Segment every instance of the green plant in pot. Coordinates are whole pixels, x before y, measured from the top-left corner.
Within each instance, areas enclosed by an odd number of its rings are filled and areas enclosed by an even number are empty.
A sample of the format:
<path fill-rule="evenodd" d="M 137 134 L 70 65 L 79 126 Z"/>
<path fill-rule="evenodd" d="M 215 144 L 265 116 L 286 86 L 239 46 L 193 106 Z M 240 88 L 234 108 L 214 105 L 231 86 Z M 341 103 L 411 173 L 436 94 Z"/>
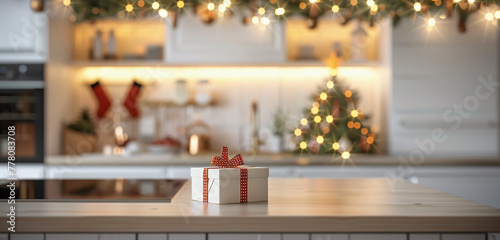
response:
<path fill-rule="evenodd" d="M 62 149 L 62 154 L 67 155 L 78 155 L 86 153 L 94 152 L 96 147 L 97 139 L 95 125 L 91 118 L 88 110 L 84 109 L 81 113 L 79 118 L 75 121 L 69 124 L 64 128 L 63 133 Z"/>

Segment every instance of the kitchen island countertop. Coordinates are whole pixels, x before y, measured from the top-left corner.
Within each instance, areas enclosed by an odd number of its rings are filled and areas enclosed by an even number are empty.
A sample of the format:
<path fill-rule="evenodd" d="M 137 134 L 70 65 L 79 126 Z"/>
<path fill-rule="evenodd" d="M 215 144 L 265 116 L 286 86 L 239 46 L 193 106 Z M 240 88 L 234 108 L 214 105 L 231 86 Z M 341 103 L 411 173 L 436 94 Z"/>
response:
<path fill-rule="evenodd" d="M 393 186 L 385 179 L 269 179 L 269 202 L 220 205 L 191 201 L 191 182 L 187 182 L 170 203 L 89 203 L 67 202 L 18 202 L 16 206 L 16 232 L 23 232 L 500 232 L 500 210 L 441 192 L 405 182 L 401 182 Z M 7 230 L 5 214 L 1 219 L 4 225 L 3 232 Z M 5 201 L 0 205 L 1 209 L 8 209 L 9 205 Z"/>

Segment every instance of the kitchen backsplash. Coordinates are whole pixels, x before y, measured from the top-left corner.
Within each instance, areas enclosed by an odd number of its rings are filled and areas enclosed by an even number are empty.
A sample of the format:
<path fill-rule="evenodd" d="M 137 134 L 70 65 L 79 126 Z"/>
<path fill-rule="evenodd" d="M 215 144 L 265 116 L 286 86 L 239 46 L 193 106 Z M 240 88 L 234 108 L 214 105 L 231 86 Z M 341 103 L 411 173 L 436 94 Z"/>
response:
<path fill-rule="evenodd" d="M 128 128 L 132 138 L 155 133 L 154 138 L 170 136 L 181 138 L 185 133 L 185 127 L 199 118 L 210 127 L 211 150 L 218 150 L 220 145 L 225 145 L 234 150 L 250 150 L 250 137 L 252 126 L 250 119 L 251 105 L 255 101 L 258 106 L 259 135 L 265 139 L 270 135 L 274 115 L 279 108 L 287 117 L 287 127 L 291 132 L 299 123 L 304 108 L 311 108 L 311 97 L 322 84 L 326 84 L 329 76 L 328 67 L 292 67 L 288 66 L 264 67 L 229 67 L 81 67 L 76 72 L 74 104 L 75 116 L 85 107 L 95 116 L 97 101 L 89 86 L 98 79 L 112 101 L 117 101 L 119 106 L 123 101 L 131 84 L 134 79 L 144 85 L 139 100 L 141 113 L 138 121 L 133 121 Z M 371 123 L 379 126 L 384 120 L 383 100 L 385 79 L 379 67 L 343 67 L 339 69 L 339 80 L 361 95 L 359 105 L 363 109 L 364 113 L 371 116 Z M 172 102 L 175 96 L 176 82 L 181 79 L 185 80 L 190 91 L 190 99 L 194 97 L 194 90 L 199 80 L 209 80 L 213 104 L 206 108 L 193 107 L 189 108 L 166 108 L 148 107 L 150 102 Z M 159 115 L 162 122 L 161 130 L 155 120 Z"/>

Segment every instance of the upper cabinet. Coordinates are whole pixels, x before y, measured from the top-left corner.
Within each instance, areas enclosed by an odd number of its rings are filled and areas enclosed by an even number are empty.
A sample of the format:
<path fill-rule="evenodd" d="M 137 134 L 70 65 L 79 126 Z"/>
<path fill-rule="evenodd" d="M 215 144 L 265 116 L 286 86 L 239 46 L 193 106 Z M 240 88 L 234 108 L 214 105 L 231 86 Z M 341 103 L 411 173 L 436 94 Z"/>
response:
<path fill-rule="evenodd" d="M 255 25 L 251 23 L 245 25 L 242 22 L 243 16 L 234 16 L 229 19 L 222 19 L 208 25 L 202 22 L 198 16 L 189 12 L 180 15 L 175 28 L 172 24 L 167 24 L 168 28 L 167 33 L 166 50 L 165 54 L 167 62 L 176 63 L 258 63 L 265 62 L 267 63 L 286 62 L 285 34 L 282 22 L 276 22 L 269 19 L 263 20 L 263 24 Z"/>
<path fill-rule="evenodd" d="M 0 27 L 0 61 L 5 62 L 40 62 L 45 61 L 47 52 L 47 35 L 48 17 L 45 11 L 39 12 L 35 12 L 31 9 L 29 0 L 13 0 L 11 1 L 3 1 L 0 10 L 0 22 L 2 22 L 2 27 Z"/>
<path fill-rule="evenodd" d="M 236 13 L 230 18 L 218 18 L 210 23 L 205 23 L 200 16 L 189 11 L 183 11 L 174 22 L 170 15 L 165 21 L 155 18 L 145 18 L 136 20 L 126 19 L 111 19 L 78 23 L 74 27 L 74 57 L 78 66 L 114 66 L 185 65 L 237 65 L 324 66 L 323 60 L 329 57 L 332 51 L 341 52 L 344 64 L 372 66 L 379 62 L 379 51 L 381 31 L 382 27 L 378 25 L 371 27 L 356 21 L 343 25 L 329 18 L 320 19 L 316 29 L 309 29 L 302 18 L 290 18 L 286 20 L 278 20 L 263 16 L 250 18 L 245 25 L 244 17 Z"/>

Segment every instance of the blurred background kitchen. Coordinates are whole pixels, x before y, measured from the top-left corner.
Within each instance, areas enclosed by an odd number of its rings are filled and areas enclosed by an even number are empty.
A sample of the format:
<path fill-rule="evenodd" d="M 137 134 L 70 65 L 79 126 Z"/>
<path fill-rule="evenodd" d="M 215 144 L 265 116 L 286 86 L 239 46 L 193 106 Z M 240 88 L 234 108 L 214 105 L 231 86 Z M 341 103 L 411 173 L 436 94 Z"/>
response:
<path fill-rule="evenodd" d="M 346 18 L 335 1 L 321 17 L 311 10 L 308 17 L 292 15 L 283 8 L 255 1 L 255 6 L 246 11 L 232 10 L 231 1 L 202 4 L 194 11 L 181 0 L 172 6 L 156 1 L 128 1 L 15 0 L 2 2 L 0 37 L 0 115 L 2 139 L 1 152 L 3 158 L 7 155 L 6 130 L 8 125 L 16 125 L 19 178 L 189 178 L 189 168 L 194 165 L 206 166 L 223 145 L 229 146 L 230 154 L 242 153 L 248 165 L 270 165 L 271 177 L 386 177 L 392 182 L 408 180 L 500 208 L 500 193 L 496 190 L 500 181 L 498 73 L 500 62 L 499 8 L 494 5 L 477 7 L 465 22 L 457 13 L 450 15 L 445 11 L 426 12 L 415 5 L 416 10 L 393 27 L 394 20 L 387 18 L 371 22 Z M 369 8 L 368 13 L 375 15 L 380 6 L 363 1 Z M 309 9 L 316 1 L 298 3 L 300 9 Z M 354 7 L 358 1 L 349 1 Z"/>

